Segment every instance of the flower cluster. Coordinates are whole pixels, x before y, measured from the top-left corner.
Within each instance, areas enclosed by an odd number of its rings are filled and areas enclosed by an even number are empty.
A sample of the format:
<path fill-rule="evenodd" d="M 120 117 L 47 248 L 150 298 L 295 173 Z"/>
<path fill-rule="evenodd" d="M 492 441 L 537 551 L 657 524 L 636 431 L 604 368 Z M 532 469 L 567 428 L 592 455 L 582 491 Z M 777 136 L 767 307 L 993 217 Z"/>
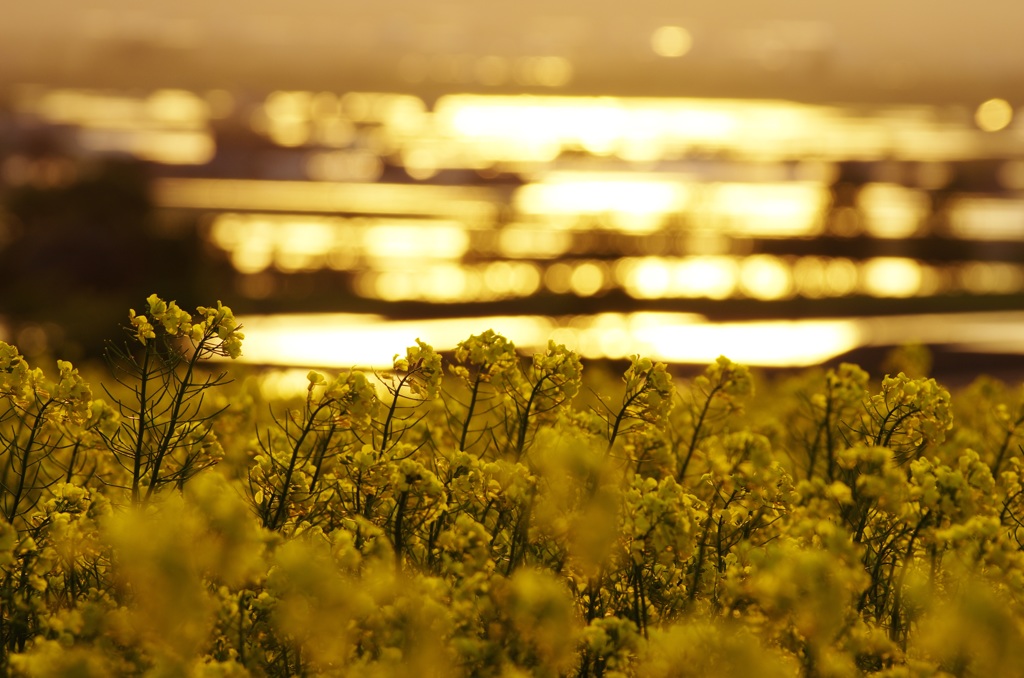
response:
<path fill-rule="evenodd" d="M 434 351 L 432 347 L 417 338 L 415 346 L 408 347 L 405 357 L 401 358 L 396 354 L 393 365 L 395 372 L 405 372 L 418 378 L 408 380 L 411 390 L 417 396 L 431 399 L 437 397 L 440 388 L 443 375 L 441 356 Z"/>
<path fill-rule="evenodd" d="M 664 363 L 656 362 L 635 354 L 623 377 L 626 387 L 627 398 L 630 402 L 627 407 L 630 416 L 643 421 L 656 422 L 664 420 L 672 409 L 674 392 L 671 378 Z"/>
<path fill-rule="evenodd" d="M 130 314 L 135 349 L 114 362 L 118 386 L 105 388 L 114 406 L 98 400 L 74 366 L 60 360 L 52 379 L 0 342 L 0 671 L 9 675 L 382 676 L 817 676 L 1019 675 L 1024 659 L 1024 487 L 1021 398 L 989 379 L 954 397 L 932 379 L 897 374 L 876 381 L 849 363 L 757 389 L 747 368 L 720 357 L 689 383 L 673 380 L 668 366 L 634 355 L 621 381 L 587 371 L 575 353 L 556 343 L 528 358 L 490 330 L 461 343 L 449 362 L 419 339 L 383 374 L 309 372 L 305 394 L 267 403 L 254 380 L 198 379 L 200 358 L 238 353 L 237 323 L 226 306 L 201 307 L 195 317 L 153 295 L 144 314 Z"/>
<path fill-rule="evenodd" d="M 205 352 L 209 355 L 222 355 L 234 359 L 240 356 L 244 335 L 230 308 L 218 301 L 216 307 L 197 307 L 198 320 L 179 307 L 175 301 L 167 302 L 153 293 L 146 299 L 147 313 L 138 313 L 133 309 L 129 309 L 129 319 L 133 337 L 143 346 L 157 338 L 158 328 L 165 337 L 188 337 L 196 350 Z"/>
<path fill-rule="evenodd" d="M 515 368 L 518 364 L 518 357 L 512 342 L 490 329 L 481 334 L 473 336 L 457 345 L 454 354 L 455 364 L 450 367 L 452 373 L 468 382 L 471 378 L 471 370 L 481 380 L 486 382 Z"/>
<path fill-rule="evenodd" d="M 579 356 L 562 345 L 549 341 L 547 348 L 544 352 L 534 354 L 531 365 L 531 373 L 528 381 L 532 384 L 533 411 L 539 413 L 551 412 L 561 405 L 568 405 L 578 394 L 582 386 L 583 368 Z"/>

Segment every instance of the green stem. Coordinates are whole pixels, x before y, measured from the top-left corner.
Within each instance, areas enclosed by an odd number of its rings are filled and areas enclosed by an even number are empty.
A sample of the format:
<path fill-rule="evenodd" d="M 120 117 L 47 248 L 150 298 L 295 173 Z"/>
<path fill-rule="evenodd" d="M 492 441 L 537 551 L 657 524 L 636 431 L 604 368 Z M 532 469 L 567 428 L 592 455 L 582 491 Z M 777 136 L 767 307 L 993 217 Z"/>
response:
<path fill-rule="evenodd" d="M 16 430 L 12 432 L 11 437 L 5 441 L 7 443 L 0 456 L 5 456 L 7 461 L 4 467 L 3 473 L 0 477 L 0 487 L 4 491 L 8 491 L 8 481 L 11 473 L 15 472 L 15 464 L 19 457 L 17 453 L 17 442 L 21 437 L 26 426 L 27 410 L 24 416 L 18 416 Z"/>
<path fill-rule="evenodd" d="M 549 378 L 549 375 L 543 375 L 537 382 L 532 389 L 521 418 L 516 447 L 516 459 L 519 460 L 525 447 L 525 443 L 529 422 L 529 414 L 537 395 L 540 391 L 540 386 L 545 380 Z"/>
<path fill-rule="evenodd" d="M 392 401 L 383 427 L 380 451 L 383 454 L 386 450 L 388 442 L 392 434 L 392 426 L 397 407 L 400 392 L 407 381 L 412 375 L 411 372 L 402 377 L 394 391 Z"/>
<path fill-rule="evenodd" d="M 641 566 L 634 562 L 633 567 L 634 591 L 634 603 L 636 622 L 646 640 L 648 637 L 647 605 L 643 583 L 643 575 Z"/>
<path fill-rule="evenodd" d="M 512 534 L 508 565 L 506 569 L 506 576 L 511 575 L 517 565 L 517 561 L 523 558 L 528 544 L 528 531 L 535 497 L 531 495 L 529 500 L 522 509 Z"/>
<path fill-rule="evenodd" d="M 460 440 L 459 451 L 466 451 L 466 445 L 470 423 L 477 400 L 479 391 L 479 387 L 481 383 L 481 374 L 478 374 L 475 381 L 472 389 L 471 396 L 466 415 Z"/>
<path fill-rule="evenodd" d="M 74 468 L 76 463 L 82 440 L 79 437 L 75 442 L 72 448 L 65 478 L 65 482 L 69 483 L 72 481 L 74 474 Z"/>
<path fill-rule="evenodd" d="M 900 637 L 901 626 L 900 607 L 902 603 L 902 591 L 907 572 L 913 555 L 914 543 L 921 529 L 926 525 L 930 518 L 930 512 L 926 511 L 912 533 L 907 546 L 906 553 L 895 588 L 891 618 L 890 639 L 895 642 L 900 642 L 902 649 L 906 650 L 906 639 Z"/>
<path fill-rule="evenodd" d="M 1024 421 L 1024 417 L 1017 419 L 1007 432 L 997 454 L 996 459 L 992 467 L 992 473 L 993 477 L 997 477 L 1005 455 L 1008 449 L 1011 440 L 1016 430 Z"/>
<path fill-rule="evenodd" d="M 35 418 L 21 458 L 21 469 L 18 475 L 18 483 L 11 504 L 7 519 L 8 523 L 14 523 L 15 518 L 18 514 L 17 510 L 23 495 L 27 478 L 30 456 L 38 433 L 44 420 L 45 411 L 55 401 L 51 399 L 44 402 Z"/>
<path fill-rule="evenodd" d="M 676 478 L 677 482 L 682 483 L 693 454 L 695 450 L 704 421 L 710 409 L 710 406 L 715 394 L 722 388 L 718 385 L 713 388 L 707 395 L 707 397 L 694 428 L 693 434 L 689 443 L 687 452 Z"/>
<path fill-rule="evenodd" d="M 598 617 L 600 612 L 599 599 L 602 588 L 600 584 L 604 574 L 603 568 L 596 577 L 588 578 L 587 592 L 588 606 L 587 604 L 586 620 L 588 624 Z"/>
<path fill-rule="evenodd" d="M 619 411 L 613 424 L 612 430 L 609 436 L 609 441 L 607 447 L 607 451 L 611 450 L 618 435 L 622 422 L 626 419 L 628 409 L 632 404 L 643 392 L 643 386 L 624 401 L 622 406 Z"/>
<path fill-rule="evenodd" d="M 302 445 L 307 436 L 313 429 L 316 417 L 321 410 L 327 406 L 327 401 L 319 405 L 310 415 L 300 435 L 293 448 L 289 463 L 282 486 L 277 506 L 272 521 L 267 527 L 271 529 L 275 529 L 279 526 L 286 504 L 286 500 L 291 479 L 299 457 Z"/>
<path fill-rule="evenodd" d="M 713 504 L 708 504 L 708 515 L 704 525 L 704 529 L 699 543 L 697 559 L 695 566 L 691 588 L 689 592 L 687 606 L 692 605 L 695 600 L 697 595 L 704 563 L 706 544 L 711 525 L 713 521 Z"/>
<path fill-rule="evenodd" d="M 148 502 L 158 486 L 160 468 L 165 457 L 171 448 L 171 444 L 179 419 L 185 396 L 191 384 L 193 372 L 201 355 L 206 341 L 214 335 L 204 336 L 189 361 L 186 372 L 179 385 L 165 433 L 157 449 L 144 501 Z"/>
<path fill-rule="evenodd" d="M 883 419 L 875 440 L 875 445 L 884 447 L 888 447 L 895 432 L 903 421 L 912 415 L 920 411 L 917 407 L 908 409 L 908 411 L 896 418 L 890 429 L 885 430 L 885 424 L 896 411 L 895 409 L 890 411 Z"/>
<path fill-rule="evenodd" d="M 238 630 L 238 661 L 243 667 L 246 666 L 245 645 L 245 627 L 244 620 L 245 616 L 244 601 L 244 591 L 239 593 L 237 607 L 239 619 Z"/>
<path fill-rule="evenodd" d="M 146 343 L 146 350 L 140 372 L 140 384 L 138 394 L 139 407 L 137 425 L 137 431 L 133 463 L 132 493 L 132 502 L 135 506 L 141 503 L 140 489 L 146 429 L 147 403 L 147 388 L 150 375 L 149 367 L 153 352 L 153 343 Z"/>
<path fill-rule="evenodd" d="M 405 512 L 409 494 L 409 490 L 405 490 L 399 496 L 394 527 L 393 538 L 395 554 L 395 565 L 396 573 L 400 573 L 402 569 L 402 556 L 404 545 L 404 537 L 403 532 Z"/>
<path fill-rule="evenodd" d="M 890 551 L 896 540 L 903 535 L 898 535 L 891 540 L 887 541 L 880 545 L 876 554 L 875 562 L 870 575 L 870 583 L 864 591 L 859 599 L 857 609 L 858 613 L 863 612 L 868 602 L 871 592 L 876 590 L 880 587 L 881 581 L 880 573 L 885 563 L 887 553 Z M 866 566 L 869 553 L 866 549 L 864 558 Z M 876 601 L 876 610 L 878 609 L 877 600 Z"/>
<path fill-rule="evenodd" d="M 329 428 L 319 444 L 313 457 L 314 471 L 310 480 L 310 493 L 313 493 L 319 483 L 323 467 L 323 462 L 327 455 L 331 440 L 336 432 L 337 426 L 333 423 Z"/>

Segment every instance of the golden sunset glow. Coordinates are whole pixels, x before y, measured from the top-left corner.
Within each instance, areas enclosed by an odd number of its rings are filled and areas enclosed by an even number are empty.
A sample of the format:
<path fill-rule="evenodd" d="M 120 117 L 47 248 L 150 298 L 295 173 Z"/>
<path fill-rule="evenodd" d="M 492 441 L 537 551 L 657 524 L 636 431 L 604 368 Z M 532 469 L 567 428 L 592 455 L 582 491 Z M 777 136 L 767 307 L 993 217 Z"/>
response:
<path fill-rule="evenodd" d="M 20 676 L 627 676 L 1020 676 L 1024 665 L 1024 349 L 1024 3 L 633 1 L 438 2 L 48 0 L 6 3 L 0 37 L 0 674 Z"/>

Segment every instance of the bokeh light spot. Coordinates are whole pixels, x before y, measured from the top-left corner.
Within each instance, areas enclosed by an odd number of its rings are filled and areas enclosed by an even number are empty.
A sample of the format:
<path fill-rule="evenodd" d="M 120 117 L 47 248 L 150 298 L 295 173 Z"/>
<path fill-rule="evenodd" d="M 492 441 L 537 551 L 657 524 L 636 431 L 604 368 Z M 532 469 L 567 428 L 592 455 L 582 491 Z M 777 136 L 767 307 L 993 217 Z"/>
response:
<path fill-rule="evenodd" d="M 740 266 L 740 287 L 745 294 L 758 299 L 771 300 L 784 298 L 792 293 L 793 283 L 791 272 L 786 263 L 778 257 L 771 255 L 754 255 L 743 260 Z"/>
<path fill-rule="evenodd" d="M 857 202 L 864 217 L 865 225 L 869 233 L 875 237 L 884 238 L 905 238 L 912 235 L 917 231 L 930 208 L 928 195 L 922 191 L 887 183 L 870 183 L 863 188 L 858 196 Z"/>
<path fill-rule="evenodd" d="M 569 264 L 562 262 L 558 262 L 547 268 L 544 274 L 544 284 L 547 289 L 556 294 L 563 294 L 568 292 L 571 288 L 571 281 L 573 269 Z"/>
<path fill-rule="evenodd" d="M 911 297 L 918 293 L 921 288 L 923 276 L 921 265 L 913 259 L 896 257 L 877 257 L 863 263 L 861 280 L 863 291 L 867 294 L 878 297 Z"/>
<path fill-rule="evenodd" d="M 844 296 L 853 292 L 857 287 L 859 276 L 856 264 L 848 258 L 835 258 L 828 261 L 825 270 L 826 292 L 827 296 Z"/>
<path fill-rule="evenodd" d="M 735 258 L 724 256 L 697 256 L 687 258 L 676 265 L 673 274 L 673 290 L 678 296 L 689 297 L 706 297 L 714 299 L 724 299 L 733 295 L 737 284 L 738 272 Z"/>
<path fill-rule="evenodd" d="M 651 34 L 651 48 L 658 56 L 669 58 L 675 58 L 682 57 L 692 49 L 692 36 L 686 29 L 680 26 L 666 25 L 658 28 Z"/>
<path fill-rule="evenodd" d="M 570 286 L 573 292 L 579 296 L 591 296 L 600 291 L 604 284 L 605 277 L 604 272 L 601 266 L 594 262 L 584 262 L 575 267 L 570 279 Z"/>
<path fill-rule="evenodd" d="M 672 277 L 668 262 L 660 257 L 647 257 L 636 262 L 628 271 L 624 286 L 627 293 L 635 298 L 656 298 L 666 296 L 670 286 Z"/>
<path fill-rule="evenodd" d="M 1009 103 L 1005 100 L 1000 98 L 993 98 L 981 103 L 976 110 L 975 115 L 975 121 L 979 128 L 987 132 L 995 132 L 1006 128 L 1012 120 L 1013 116 L 1013 110 Z"/>

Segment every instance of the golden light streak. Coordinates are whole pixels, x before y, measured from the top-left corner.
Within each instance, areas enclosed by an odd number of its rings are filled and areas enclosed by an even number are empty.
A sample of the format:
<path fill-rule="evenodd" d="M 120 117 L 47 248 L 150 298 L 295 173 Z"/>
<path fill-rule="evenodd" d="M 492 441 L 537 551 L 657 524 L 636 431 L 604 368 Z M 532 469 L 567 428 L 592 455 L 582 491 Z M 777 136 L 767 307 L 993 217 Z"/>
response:
<path fill-rule="evenodd" d="M 857 347 L 862 338 L 854 320 L 809 320 L 805 321 L 780 321 L 668 326 L 656 328 L 638 334 L 637 339 L 649 348 L 651 354 L 664 361 L 682 363 L 710 363 L 723 354 L 740 363 L 753 366 L 806 366 L 818 364 Z"/>
<path fill-rule="evenodd" d="M 541 316 L 468 318 L 412 321 L 387 321 L 377 316 L 358 316 L 339 314 L 248 317 L 242 319 L 247 335 L 244 361 L 258 364 L 315 366 L 329 368 L 365 367 L 388 368 L 395 353 L 401 353 L 417 336 L 441 351 L 453 350 L 457 343 L 490 327 L 509 338 L 524 352 L 542 350 L 549 338 L 565 344 L 590 359 L 621 358 L 634 352 L 672 363 L 706 363 L 723 354 L 748 365 L 775 366 L 799 366 L 815 364 L 854 348 L 862 338 L 854 321 L 803 321 L 712 324 L 693 314 L 655 313 L 636 313 L 570 317 L 555 319 Z"/>
<path fill-rule="evenodd" d="M 495 217 L 499 198 L 487 188 L 396 184 L 364 184 L 290 181 L 220 179 L 158 179 L 153 182 L 153 196 L 157 206 L 166 207 L 218 210 L 272 211 L 306 213 L 402 214 L 420 216 L 443 216 L 458 217 L 474 223 L 492 223 Z"/>
<path fill-rule="evenodd" d="M 449 95 L 439 99 L 432 122 L 437 135 L 464 143 L 474 156 L 509 162 L 548 162 L 562 150 L 584 148 L 599 154 L 612 152 L 629 161 L 682 157 L 694 150 L 723 151 L 736 158 L 763 160 L 803 159 L 811 156 L 820 160 L 875 160 L 897 157 L 926 161 L 968 158 L 985 149 L 975 130 L 936 118 L 934 109 L 926 106 L 906 107 L 869 113 L 836 107 L 780 101 L 717 99 L 463 95 Z"/>
<path fill-rule="evenodd" d="M 800 296 L 811 298 L 842 297 L 856 292 L 877 297 L 928 296 L 960 289 L 979 294 L 1012 293 L 1024 287 L 1024 267 L 1014 263 L 972 266 L 928 266 L 909 258 L 880 257 L 859 264 L 845 258 L 714 255 L 623 257 L 612 264 L 595 260 L 556 261 L 544 266 L 528 261 L 503 260 L 477 263 L 462 263 L 477 237 L 456 220 L 394 219 L 383 217 L 332 217 L 312 214 L 228 213 L 213 217 L 206 234 L 211 244 L 227 253 L 236 271 L 252 275 L 274 267 L 283 272 L 322 270 L 356 271 L 355 290 L 361 296 L 386 300 L 475 301 L 529 297 L 543 285 L 549 292 L 587 297 L 617 287 L 636 299 L 683 298 L 724 299 L 739 296 L 770 300 Z M 559 249 L 568 248 L 570 232 L 534 232 L 535 237 L 555 238 Z M 519 237 L 513 229 L 509 243 Z"/>
<path fill-rule="evenodd" d="M 955 237 L 971 240 L 1024 240 L 1024 199 L 1008 197 L 957 196 L 950 207 L 950 222 L 952 233 Z"/>
<path fill-rule="evenodd" d="M 280 92 L 269 96 L 259 122 L 259 130 L 286 145 L 304 144 L 321 137 L 323 129 L 338 122 L 377 125 L 380 131 L 400 147 L 404 140 L 443 139 L 461 149 L 453 161 L 470 168 L 491 162 L 543 162 L 553 160 L 561 150 L 582 148 L 594 154 L 614 154 L 633 160 L 679 157 L 692 149 L 722 150 L 740 158 L 785 159 L 812 157 L 824 159 L 880 159 L 891 156 L 922 160 L 955 159 L 969 156 L 982 148 L 972 129 L 955 127 L 936 117 L 928 106 L 911 106 L 868 113 L 838 107 L 758 100 L 560 96 L 448 95 L 439 99 L 433 111 L 428 111 L 422 99 L 414 96 L 379 92 L 351 92 L 341 96 L 338 107 L 318 104 L 326 93 Z M 513 61 L 492 56 L 466 62 L 466 77 L 488 86 L 504 83 L 511 77 L 529 86 L 562 87 L 573 78 L 573 63 L 561 56 L 524 57 Z M 681 56 L 689 49 L 689 31 L 679 26 L 662 26 L 652 34 L 652 49 L 666 57 Z M 994 98 L 978 108 L 978 124 L 984 129 L 1004 129 L 1013 118 L 1006 101 Z"/>
<path fill-rule="evenodd" d="M 677 181 L 619 177 L 615 176 L 581 175 L 568 173 L 553 176 L 540 183 L 529 184 L 519 189 L 513 197 L 513 205 L 523 216 L 604 215 L 610 220 L 610 226 L 628 232 L 648 232 L 661 227 L 663 216 L 685 209 L 689 200 L 690 190 L 686 185 Z"/>
<path fill-rule="evenodd" d="M 247 335 L 243 359 L 251 363 L 273 365 L 296 365 L 329 368 L 369 367 L 386 368 L 391 366 L 394 355 L 402 353 L 418 337 L 438 350 L 453 350 L 457 343 L 490 328 L 512 340 L 520 347 L 543 347 L 554 328 L 554 321 L 540 316 L 513 317 L 509 316 L 408 321 L 385 320 L 379 316 L 342 314 L 295 315 L 253 316 L 240 319 Z"/>
<path fill-rule="evenodd" d="M 529 164 L 554 160 L 561 152 L 583 150 L 600 155 L 614 154 L 630 163 L 683 158 L 695 151 L 723 152 L 736 159 L 769 160 L 876 160 L 892 157 L 929 161 L 963 159 L 991 151 L 977 130 L 997 131 L 1011 126 L 1014 112 L 1007 100 L 991 99 L 978 106 L 975 127 L 949 121 L 928 105 L 869 110 L 765 100 L 462 94 L 441 96 L 431 111 L 419 96 L 382 92 L 348 92 L 280 91 L 271 93 L 252 113 L 252 128 L 284 146 L 315 144 L 336 148 L 350 147 L 358 137 L 372 150 L 402 156 L 410 144 L 419 146 L 443 140 L 452 153 L 438 158 L 439 167 L 480 168 L 494 163 Z M 14 91 L 15 108 L 55 123 L 107 129 L 169 129 L 207 132 L 210 119 L 223 119 L 236 107 L 228 92 L 216 91 L 204 95 L 169 88 L 140 95 L 126 95 L 95 90 L 22 86 Z M 514 61 L 494 56 L 468 60 L 467 78 L 490 86 L 516 78 L 534 86 L 561 87 L 573 78 L 573 64 L 563 56 L 524 57 Z M 686 28 L 664 25 L 651 38 L 664 55 L 679 54 L 686 46 Z M 1024 139 L 1010 135 L 1001 150 L 1009 156 L 1024 151 Z"/>
<path fill-rule="evenodd" d="M 368 257 L 380 263 L 395 260 L 396 265 L 403 265 L 405 260 L 460 259 L 469 248 L 469 237 L 464 226 L 456 222 L 437 221 L 428 223 L 409 220 L 395 220 L 393 221 L 382 221 L 366 229 L 363 235 L 362 247 Z"/>
<path fill-rule="evenodd" d="M 45 91 L 31 91 L 21 97 L 19 108 L 31 112 L 52 123 L 78 127 L 75 137 L 84 150 L 99 153 L 125 153 L 141 159 L 170 165 L 203 164 L 213 157 L 215 146 L 208 124 L 212 114 L 208 102 L 196 94 L 185 90 L 171 89 L 158 89 L 145 96 L 133 96 L 81 89 L 59 88 Z"/>
<path fill-rule="evenodd" d="M 301 314 L 241 317 L 247 335 L 242 361 L 255 364 L 346 369 L 354 367 L 387 369 L 395 353 L 402 353 L 417 336 L 441 351 L 452 351 L 457 343 L 490 327 L 508 338 L 526 355 L 543 349 L 549 339 L 566 345 L 588 359 L 619 359 L 635 353 L 671 363 L 707 364 L 722 354 L 745 365 L 771 367 L 798 367 L 819 364 L 859 347 L 900 345 L 909 342 L 946 345 L 958 349 L 1024 354 L 1024 312 L 999 312 L 903 315 L 839 320 L 772 321 L 713 323 L 696 314 L 642 312 L 626 314 L 612 313 L 552 318 L 543 316 L 491 317 L 395 321 L 374 315 L 334 314 Z"/>
<path fill-rule="evenodd" d="M 133 129 L 166 127 L 195 130 L 204 129 L 210 116 L 209 104 L 196 94 L 185 90 L 169 89 L 159 89 L 144 97 L 108 93 L 83 89 L 65 89 L 59 88 L 46 91 L 34 101 L 26 106 L 52 122 L 104 128 L 124 128 Z"/>
<path fill-rule="evenodd" d="M 314 270 L 328 267 L 338 270 L 351 270 L 360 265 L 378 268 L 406 268 L 415 276 L 435 263 L 458 260 L 468 251 L 470 240 L 468 231 L 463 224 L 452 220 L 368 218 L 347 218 L 305 214 L 249 214 L 229 212 L 215 216 L 209 225 L 208 236 L 212 244 L 228 253 L 237 270 L 244 273 L 256 273 L 274 264 L 283 271 Z"/>
<path fill-rule="evenodd" d="M 1002 262 L 970 262 L 962 265 L 959 275 L 959 280 L 963 289 L 972 294 L 1006 294 L 1019 293 L 1024 287 L 1024 271 L 1019 264 Z"/>
<path fill-rule="evenodd" d="M 79 131 L 78 138 L 83 148 L 96 153 L 109 153 L 113 152 L 129 154 L 140 159 L 171 165 L 203 164 L 211 160 L 215 152 L 215 144 L 212 136 L 204 131 L 137 129 L 112 129 L 86 128 Z"/>
<path fill-rule="evenodd" d="M 785 183 L 723 183 L 710 185 L 711 203 L 697 212 L 725 232 L 741 235 L 776 237 L 808 237 L 818 234 L 821 230 L 824 213 L 828 205 L 829 195 L 826 187 L 816 182 L 789 182 Z"/>
<path fill-rule="evenodd" d="M 542 282 L 542 273 L 537 265 L 526 262 L 493 262 L 485 264 L 468 265 L 440 262 L 423 265 L 410 262 L 406 265 L 390 266 L 382 270 L 367 269 L 360 272 L 356 279 L 356 291 L 363 296 L 391 301 L 406 300 L 422 300 L 436 302 L 482 301 L 509 298 L 525 298 L 536 293 Z M 568 280 L 564 291 L 568 292 Z"/>
<path fill-rule="evenodd" d="M 740 258 L 723 256 L 697 256 L 682 258 L 645 257 L 620 259 L 615 265 L 615 278 L 629 295 L 640 299 L 670 297 L 706 297 L 716 299 L 724 299 L 733 295 L 738 285 Z"/>
<path fill-rule="evenodd" d="M 501 229 L 498 240 L 501 255 L 506 258 L 553 258 L 563 254 L 569 249 L 572 243 L 572 234 L 567 232 L 530 224 L 510 224 Z"/>

